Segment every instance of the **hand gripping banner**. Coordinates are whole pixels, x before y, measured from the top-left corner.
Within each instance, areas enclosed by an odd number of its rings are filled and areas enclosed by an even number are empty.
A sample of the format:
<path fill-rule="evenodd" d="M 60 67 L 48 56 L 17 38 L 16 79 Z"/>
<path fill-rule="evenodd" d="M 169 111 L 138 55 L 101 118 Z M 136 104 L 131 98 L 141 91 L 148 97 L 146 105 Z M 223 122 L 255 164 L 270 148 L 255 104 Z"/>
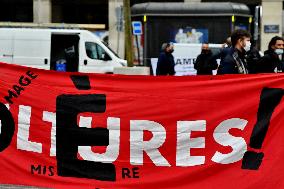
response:
<path fill-rule="evenodd" d="M 284 164 L 282 160 L 284 156 L 283 140 L 284 136 L 284 104 L 283 100 L 284 90 L 284 74 L 278 74 L 171 77 L 133 76 L 54 72 L 0 63 L 0 118 L 1 122 L 0 147 L 0 183 L 52 188 L 137 189 L 172 189 L 257 188 L 284 188 Z"/>

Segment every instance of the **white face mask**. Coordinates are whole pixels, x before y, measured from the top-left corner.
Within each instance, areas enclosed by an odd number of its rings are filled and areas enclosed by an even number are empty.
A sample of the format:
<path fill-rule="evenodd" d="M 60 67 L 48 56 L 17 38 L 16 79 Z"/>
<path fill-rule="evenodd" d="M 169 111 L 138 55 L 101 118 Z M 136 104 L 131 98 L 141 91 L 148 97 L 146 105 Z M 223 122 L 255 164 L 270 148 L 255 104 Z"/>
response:
<path fill-rule="evenodd" d="M 284 54 L 283 53 L 283 49 L 275 49 L 275 53 L 278 55 Z"/>
<path fill-rule="evenodd" d="M 250 41 L 246 41 L 245 44 L 244 50 L 247 52 L 250 50 L 251 46 L 251 42 Z"/>

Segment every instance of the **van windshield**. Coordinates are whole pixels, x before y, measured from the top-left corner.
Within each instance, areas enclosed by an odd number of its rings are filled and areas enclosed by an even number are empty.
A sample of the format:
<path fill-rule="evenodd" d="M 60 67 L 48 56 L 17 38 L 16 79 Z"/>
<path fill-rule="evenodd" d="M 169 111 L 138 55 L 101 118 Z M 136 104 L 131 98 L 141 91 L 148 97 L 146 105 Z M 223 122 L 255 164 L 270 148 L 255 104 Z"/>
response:
<path fill-rule="evenodd" d="M 106 42 L 102 41 L 103 44 L 113 53 L 116 57 L 120 58 L 118 54 L 111 49 Z"/>

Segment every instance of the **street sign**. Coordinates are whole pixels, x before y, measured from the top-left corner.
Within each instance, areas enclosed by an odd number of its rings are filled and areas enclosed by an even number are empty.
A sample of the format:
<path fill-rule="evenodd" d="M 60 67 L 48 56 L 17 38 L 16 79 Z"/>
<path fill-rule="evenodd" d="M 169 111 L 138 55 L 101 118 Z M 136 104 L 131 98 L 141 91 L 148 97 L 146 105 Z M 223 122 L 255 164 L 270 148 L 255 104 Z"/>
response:
<path fill-rule="evenodd" d="M 264 32 L 267 33 L 279 33 L 279 25 L 264 25 Z"/>
<path fill-rule="evenodd" d="M 132 27 L 133 35 L 142 35 L 142 23 L 139 21 L 132 21 Z"/>

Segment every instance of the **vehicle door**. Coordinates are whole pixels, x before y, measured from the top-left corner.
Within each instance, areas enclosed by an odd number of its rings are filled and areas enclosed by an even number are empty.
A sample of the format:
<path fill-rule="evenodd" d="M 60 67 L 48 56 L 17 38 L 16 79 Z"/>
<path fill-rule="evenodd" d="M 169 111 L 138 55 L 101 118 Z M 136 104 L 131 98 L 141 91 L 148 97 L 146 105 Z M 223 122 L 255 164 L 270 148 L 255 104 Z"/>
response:
<path fill-rule="evenodd" d="M 83 45 L 84 52 L 81 51 L 81 53 L 84 53 L 84 58 L 83 63 L 82 65 L 80 61 L 80 66 L 79 71 L 82 72 L 86 72 L 105 73 L 113 73 L 113 65 L 111 60 L 112 60 L 110 56 L 103 47 L 102 45 L 96 42 L 85 41 Z"/>
<path fill-rule="evenodd" d="M 0 61 L 3 62 L 9 63 L 13 63 L 13 32 L 9 32 L 1 31 L 0 34 Z"/>

